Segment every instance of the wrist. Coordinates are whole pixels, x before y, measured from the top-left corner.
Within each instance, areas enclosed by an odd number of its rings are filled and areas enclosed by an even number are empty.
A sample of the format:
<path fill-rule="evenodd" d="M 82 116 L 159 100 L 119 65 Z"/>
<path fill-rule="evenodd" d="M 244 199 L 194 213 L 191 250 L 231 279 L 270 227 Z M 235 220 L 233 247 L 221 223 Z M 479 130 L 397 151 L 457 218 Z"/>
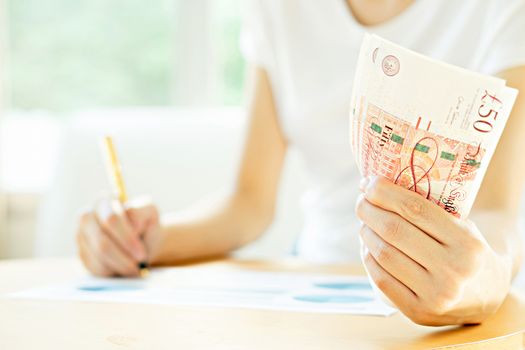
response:
<path fill-rule="evenodd" d="M 154 265 L 172 265 L 201 257 L 203 254 L 203 247 L 207 246 L 203 236 L 199 234 L 189 226 L 182 223 L 171 215 L 162 218 L 151 253 L 151 260 Z"/>
<path fill-rule="evenodd" d="M 514 274 L 514 261 L 513 257 L 508 254 L 504 255 L 496 253 L 496 258 L 500 267 L 499 273 L 502 277 L 503 282 L 505 287 L 505 297 L 510 289 L 513 280 Z"/>
<path fill-rule="evenodd" d="M 179 254 L 177 251 L 177 241 L 181 241 L 176 238 L 176 230 L 168 223 L 161 221 L 156 233 L 151 238 L 149 242 L 150 264 L 155 265 L 166 265 L 175 263 Z"/>
<path fill-rule="evenodd" d="M 494 253 L 494 261 L 492 262 L 493 270 L 484 277 L 484 284 L 487 291 L 491 291 L 491 293 L 487 293 L 487 297 L 485 300 L 483 310 L 485 314 L 490 315 L 497 311 L 505 299 L 511 287 L 513 266 L 512 261 L 508 256 Z M 490 271 L 488 265 L 486 268 Z"/>

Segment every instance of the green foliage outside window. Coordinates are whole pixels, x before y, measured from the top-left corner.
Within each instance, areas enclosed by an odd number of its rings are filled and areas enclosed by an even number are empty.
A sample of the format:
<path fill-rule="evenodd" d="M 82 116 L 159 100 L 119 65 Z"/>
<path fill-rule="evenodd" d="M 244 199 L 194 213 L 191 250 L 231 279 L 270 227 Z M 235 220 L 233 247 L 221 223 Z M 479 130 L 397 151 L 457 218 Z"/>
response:
<path fill-rule="evenodd" d="M 177 105 L 172 95 L 173 86 L 177 81 L 173 67 L 177 53 L 175 20 L 177 8 L 175 0 L 157 0 L 153 1 L 131 0 L 9 0 L 8 5 L 8 23 L 7 28 L 8 48 L 8 86 L 10 107 L 19 110 L 48 110 L 58 112 L 100 107 Z M 216 52 L 219 78 L 218 95 L 212 103 L 223 105 L 240 105 L 244 68 L 244 63 L 237 48 L 240 25 L 236 0 L 212 0 L 214 16 L 212 34 Z"/>

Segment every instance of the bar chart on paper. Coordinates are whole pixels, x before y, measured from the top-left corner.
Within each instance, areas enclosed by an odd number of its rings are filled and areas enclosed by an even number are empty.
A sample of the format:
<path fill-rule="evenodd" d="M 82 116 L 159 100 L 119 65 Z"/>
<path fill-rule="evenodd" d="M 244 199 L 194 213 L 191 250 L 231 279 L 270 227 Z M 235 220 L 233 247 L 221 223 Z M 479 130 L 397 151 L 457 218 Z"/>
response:
<path fill-rule="evenodd" d="M 178 268 L 155 269 L 147 279 L 109 279 L 89 277 L 63 284 L 45 286 L 13 293 L 8 297 L 19 298 L 100 302 L 156 304 L 167 305 L 190 305 L 295 311 L 300 312 L 387 316 L 393 314 L 396 310 L 386 305 L 376 297 L 366 277 L 359 276 L 249 271 L 243 270 L 224 273 L 219 271 L 215 274 L 200 275 L 198 270 Z"/>

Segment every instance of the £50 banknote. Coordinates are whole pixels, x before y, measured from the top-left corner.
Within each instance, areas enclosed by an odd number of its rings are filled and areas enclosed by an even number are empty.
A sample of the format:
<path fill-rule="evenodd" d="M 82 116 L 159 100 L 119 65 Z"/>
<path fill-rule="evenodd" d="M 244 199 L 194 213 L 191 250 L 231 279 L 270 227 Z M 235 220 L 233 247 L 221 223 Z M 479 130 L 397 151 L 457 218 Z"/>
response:
<path fill-rule="evenodd" d="M 350 110 L 350 139 L 353 152 L 362 176 L 377 175 L 384 176 L 393 182 L 418 193 L 440 206 L 456 217 L 466 217 L 470 210 L 517 96 L 517 90 L 507 87 L 504 80 L 480 74 L 426 57 L 376 36 L 367 34 L 364 38 L 357 65 Z"/>

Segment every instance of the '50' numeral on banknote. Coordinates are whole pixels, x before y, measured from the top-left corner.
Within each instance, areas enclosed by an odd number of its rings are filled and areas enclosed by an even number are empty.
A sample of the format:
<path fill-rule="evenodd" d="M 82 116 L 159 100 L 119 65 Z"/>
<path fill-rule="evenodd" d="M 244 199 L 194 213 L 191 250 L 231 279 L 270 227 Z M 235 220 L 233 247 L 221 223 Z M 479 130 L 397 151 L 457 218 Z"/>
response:
<path fill-rule="evenodd" d="M 499 112 L 503 105 L 502 101 L 495 96 L 490 94 L 486 89 L 485 94 L 481 99 L 482 104 L 480 106 L 478 110 L 478 116 L 482 118 L 475 121 L 473 124 L 474 129 L 480 132 L 485 133 L 489 133 L 493 128 L 493 122 L 495 122 Z"/>

